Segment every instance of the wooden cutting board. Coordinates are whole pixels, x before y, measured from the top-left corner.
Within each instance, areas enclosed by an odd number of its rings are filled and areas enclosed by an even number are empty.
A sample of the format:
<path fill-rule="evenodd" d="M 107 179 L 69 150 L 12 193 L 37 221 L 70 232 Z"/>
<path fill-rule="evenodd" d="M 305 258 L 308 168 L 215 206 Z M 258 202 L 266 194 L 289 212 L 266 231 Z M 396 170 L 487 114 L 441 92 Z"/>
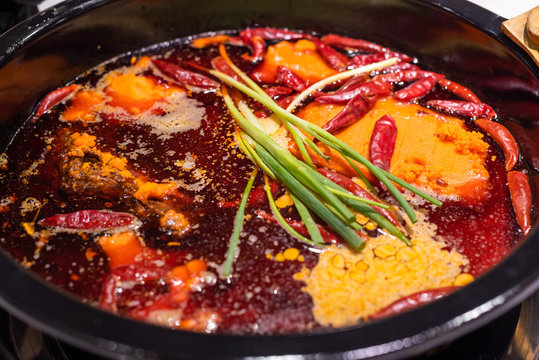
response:
<path fill-rule="evenodd" d="M 539 5 L 533 9 L 518 16 L 508 20 L 502 23 L 502 28 L 505 34 L 508 36 L 531 55 L 531 56 L 539 67 Z"/>

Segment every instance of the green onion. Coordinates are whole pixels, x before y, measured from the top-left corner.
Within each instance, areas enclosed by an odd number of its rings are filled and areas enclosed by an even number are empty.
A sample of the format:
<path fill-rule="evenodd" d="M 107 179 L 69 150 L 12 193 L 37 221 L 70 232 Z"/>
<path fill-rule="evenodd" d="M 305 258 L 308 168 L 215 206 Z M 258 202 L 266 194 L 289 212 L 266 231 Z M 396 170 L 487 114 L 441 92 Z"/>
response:
<path fill-rule="evenodd" d="M 221 72 L 210 69 L 210 73 L 229 85 L 234 87 L 247 95 L 260 102 L 279 116 L 284 120 L 290 122 L 312 135 L 317 137 L 327 145 L 335 149 L 341 153 L 361 163 L 379 179 L 384 184 L 406 213 L 413 223 L 417 222 L 417 219 L 412 208 L 400 192 L 386 176 L 382 170 L 374 165 L 351 147 L 325 130 L 290 113 L 283 109 L 277 104 L 262 97 L 256 92 L 236 80 Z M 417 189 L 419 195 L 424 193 Z"/>
<path fill-rule="evenodd" d="M 389 209 L 389 206 L 385 204 L 378 202 L 359 197 L 354 195 L 349 192 L 346 192 L 335 189 L 329 186 L 327 186 L 328 190 L 329 190 L 336 195 L 343 197 L 344 197 L 365 203 L 370 205 L 375 206 L 386 209 Z"/>
<path fill-rule="evenodd" d="M 255 143 L 255 149 L 259 154 L 262 159 L 278 177 L 281 182 L 287 186 L 288 190 L 300 199 L 304 203 L 309 204 L 312 211 L 320 217 L 338 234 L 348 243 L 350 247 L 358 251 L 364 248 L 365 244 L 364 240 L 351 228 L 349 224 L 343 221 L 337 216 L 308 189 L 304 186 L 273 157 L 264 147 L 259 144 Z"/>
<path fill-rule="evenodd" d="M 314 191 L 330 205 L 334 207 L 347 222 L 351 223 L 355 221 L 355 215 L 333 194 L 323 186 L 320 182 L 313 180 L 313 174 L 317 172 L 296 158 L 285 149 L 275 142 L 271 137 L 242 115 L 235 105 L 231 97 L 225 92 L 223 96 L 225 103 L 237 121 L 239 125 L 246 133 L 252 137 L 254 141 L 270 151 L 281 164 L 295 173 L 298 179 L 301 183 Z"/>
<path fill-rule="evenodd" d="M 348 157 L 347 156 L 343 156 L 344 158 L 347 162 L 353 169 L 363 182 L 371 193 L 376 193 L 374 187 L 366 177 L 359 169 L 355 163 Z"/>
<path fill-rule="evenodd" d="M 272 172 L 264 163 L 257 154 L 247 140 L 243 140 L 243 134 L 237 134 L 236 139 L 237 137 L 238 143 L 243 152 L 256 164 L 267 174 L 273 179 L 275 180 L 276 178 L 274 174 Z"/>
<path fill-rule="evenodd" d="M 239 69 L 231 60 L 226 52 L 223 43 L 219 47 L 220 54 L 227 63 L 236 74 L 252 89 L 256 92 L 263 98 L 267 101 L 273 102 L 273 99 L 254 81 L 248 76 Z M 297 145 L 301 155 L 303 159 L 310 167 L 315 168 L 315 167 L 306 149 L 303 141 L 302 141 L 304 137 L 295 126 L 287 122 L 283 123 L 287 129 L 290 133 L 294 141 Z M 315 147 L 317 146 L 313 144 Z"/>
<path fill-rule="evenodd" d="M 354 160 L 365 166 L 379 181 L 385 185 L 414 224 L 417 220 L 412 208 L 392 182 L 396 183 L 440 207 L 441 202 L 393 175 L 377 167 L 347 144 L 321 128 L 294 115 L 290 111 L 315 91 L 335 81 L 391 65 L 397 60 L 392 59 L 349 71 L 324 79 L 310 87 L 299 95 L 287 110 L 283 109 L 266 94 L 263 89 L 233 64 L 222 45 L 219 50 L 227 62 L 246 84 L 242 83 L 219 71 L 209 69 L 209 72 L 226 84 L 235 88 L 268 108 L 281 119 L 293 138 L 305 162 L 299 160 L 278 144 L 263 130 L 257 118 L 249 107 L 241 100 L 237 106 L 229 95 L 227 89 L 223 86 L 223 97 L 228 108 L 240 127 L 246 134 L 238 135 L 238 143 L 247 156 L 271 177 L 280 181 L 288 188 L 298 211 L 314 243 L 322 241 L 319 231 L 306 205 L 346 241 L 353 249 L 361 249 L 365 243 L 354 230 L 361 229 L 360 225 L 356 223 L 354 214 L 350 208 L 364 215 L 410 246 L 409 241 L 403 233 L 387 219 L 368 205 L 390 208 L 387 205 L 357 197 L 315 171 L 305 145 L 309 146 L 315 153 L 327 160 L 330 158 L 322 153 L 316 144 L 299 130 L 300 129 L 339 152 L 350 164 L 373 193 L 373 187 L 354 162 Z M 287 230 L 291 229 L 277 209 L 270 191 L 268 198 L 273 211 L 278 220 Z M 266 193 L 270 189 L 266 185 Z"/>
<path fill-rule="evenodd" d="M 231 273 L 233 262 L 235 258 L 240 236 L 241 231 L 243 227 L 244 215 L 247 201 L 251 189 L 255 179 L 258 172 L 257 168 L 255 168 L 252 174 L 242 195 L 242 199 L 238 208 L 236 215 L 232 234 L 229 240 L 229 245 L 222 273 L 223 277 L 228 277 Z"/>
<path fill-rule="evenodd" d="M 314 245 L 319 245 L 319 243 L 314 242 L 300 234 L 290 226 L 287 222 L 283 217 L 276 205 L 268 183 L 267 176 L 265 176 L 265 189 L 268 200 L 273 214 L 282 227 L 293 236 L 302 241 L 309 244 Z"/>
<path fill-rule="evenodd" d="M 310 236 L 312 241 L 317 244 L 324 244 L 324 241 L 320 232 L 317 225 L 306 207 L 295 195 L 291 194 L 290 195 L 294 203 L 294 205 L 300 216 Z"/>

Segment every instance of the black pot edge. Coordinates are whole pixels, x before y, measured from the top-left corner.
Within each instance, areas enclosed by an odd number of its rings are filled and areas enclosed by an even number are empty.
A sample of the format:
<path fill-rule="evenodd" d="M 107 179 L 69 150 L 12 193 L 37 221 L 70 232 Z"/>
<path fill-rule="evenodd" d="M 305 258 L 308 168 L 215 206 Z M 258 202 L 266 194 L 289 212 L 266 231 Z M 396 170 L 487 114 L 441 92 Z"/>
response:
<path fill-rule="evenodd" d="M 399 357 L 415 355 L 457 338 L 487 323 L 521 302 L 535 291 L 539 286 L 539 274 L 530 274 L 526 283 L 521 283 L 472 309 L 428 330 L 405 337 L 401 340 L 375 345 L 358 350 L 318 354 L 315 358 L 363 358 L 367 355 L 382 359 L 389 358 L 398 350 Z M 80 340 L 89 335 L 85 332 L 80 333 L 77 326 L 60 330 L 50 325 L 54 320 L 54 314 L 47 313 L 47 309 L 21 309 L 19 305 L 20 297 L 0 298 L 0 304 L 19 318 L 66 342 L 100 355 L 118 357 L 118 351 L 124 354 L 120 358 L 138 358 L 142 355 L 152 357 L 157 354 L 140 350 L 127 345 L 116 344 L 97 335 L 93 335 L 93 347 L 88 341 Z M 13 43 L 0 58 L 0 64 L 13 55 L 19 48 L 60 23 L 66 18 L 70 18 L 84 12 L 105 4 L 108 0 L 73 0 L 38 14 L 13 28 L 0 37 L 0 43 Z M 453 14 L 492 36 L 513 52 L 537 75 L 537 69 L 527 55 L 496 28 L 504 19 L 473 4 L 460 0 L 453 0 L 451 6 L 440 1 L 422 0 L 414 1 L 434 6 Z M 176 333 L 194 339 L 202 335 L 160 328 L 116 316 L 83 304 L 39 278 L 30 274 L 35 286 L 70 306 L 74 300 L 79 308 L 88 310 L 96 319 L 109 318 L 126 326 L 130 324 L 136 328 L 156 329 L 164 333 Z M 280 335 L 267 337 L 261 336 L 210 335 L 202 337 L 207 339 L 220 338 L 224 341 L 242 339 L 249 341 L 268 338 L 274 341 L 285 339 L 292 341 L 321 336 L 325 337 L 346 336 L 351 332 L 358 331 L 357 327 L 337 330 L 331 334 Z M 29 275 L 21 266 L 10 259 L 10 264 L 1 273 L 17 278 L 25 277 Z M 507 265 L 517 265 L 518 260 L 513 252 L 494 269 L 483 276 L 493 279 L 499 271 L 495 271 Z M 450 304 L 449 300 L 459 297 L 460 291 L 448 297 L 424 307 L 425 311 L 440 310 Z M 407 323 L 421 309 L 390 318 L 377 322 L 382 326 L 387 322 L 399 319 Z M 423 336 L 424 340 L 417 343 L 413 340 L 414 336 Z M 519 246 L 521 252 L 525 251 L 527 241 Z M 462 290 L 478 288 L 473 284 Z M 4 285 L 0 285 L 5 293 L 10 291 Z M 271 353 L 261 353 L 254 356 L 267 356 Z M 537 237 L 537 230 L 528 237 Z M 457 12 L 452 6 L 462 6 Z M 475 18 L 470 18 L 468 14 L 474 14 Z M 299 354 L 297 358 L 306 358 Z M 465 291 L 470 296 L 472 291 Z M 19 39 L 16 43 L 11 39 Z"/>

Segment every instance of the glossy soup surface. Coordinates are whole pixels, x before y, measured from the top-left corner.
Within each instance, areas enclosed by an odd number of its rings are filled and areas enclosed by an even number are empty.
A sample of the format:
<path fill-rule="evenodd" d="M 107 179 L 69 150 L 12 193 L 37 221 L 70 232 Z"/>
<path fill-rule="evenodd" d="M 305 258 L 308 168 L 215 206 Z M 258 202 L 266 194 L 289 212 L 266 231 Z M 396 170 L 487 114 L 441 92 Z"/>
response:
<path fill-rule="evenodd" d="M 414 226 L 390 195 L 364 167 L 360 167 L 375 186 L 378 200 L 389 203 L 402 231 L 413 244 L 408 246 L 362 215 L 356 217 L 367 245 L 361 252 L 352 249 L 316 215 L 313 219 L 324 228 L 327 244 L 317 247 L 295 238 L 276 221 L 265 194 L 263 170 L 258 172 L 247 206 L 231 275 L 221 275 L 241 196 L 255 166 L 237 144 L 237 123 L 226 107 L 220 87 L 202 88 L 174 77 L 151 59 L 159 59 L 188 71 L 211 77 L 204 69 L 215 67 L 221 43 L 232 61 L 267 90 L 279 86 L 286 88 L 273 98 L 282 104 L 299 94 L 286 81 L 275 77 L 276 65 L 286 66 L 309 85 L 326 77 L 359 66 L 351 60 L 360 55 L 385 54 L 386 48 L 343 48 L 328 40 L 326 46 L 339 53 L 346 66 L 343 70 L 316 44 L 318 38 L 284 40 L 265 34 L 265 40 L 224 36 L 193 44 L 175 44 L 118 57 L 74 79 L 72 91 L 52 103 L 41 116 L 27 120 L 2 155 L 0 197 L 0 243 L 22 265 L 91 304 L 121 314 L 165 326 L 203 332 L 266 333 L 302 332 L 321 327 L 350 326 L 366 320 L 422 291 L 435 298 L 463 286 L 495 265 L 524 235 L 516 219 L 507 183 L 506 152 L 476 122 L 476 117 L 436 109 L 426 103 L 431 100 L 463 100 L 440 82 L 421 97 L 400 101 L 394 95 L 420 78 L 392 82 L 389 95 L 370 97 L 367 112 L 333 133 L 368 158 L 375 121 L 384 115 L 392 115 L 398 131 L 389 171 L 444 202 L 440 209 L 401 188 L 420 219 Z M 345 104 L 323 104 L 310 97 L 294 111 L 298 116 L 321 126 L 345 108 Z M 103 217 L 120 212 L 119 225 L 69 226 L 54 216 L 83 210 L 98 210 Z M 281 214 L 309 237 L 284 185 L 272 181 L 271 189 Z M 267 118 L 272 112 L 253 100 L 246 100 L 266 130 L 298 156 L 284 130 Z M 364 186 L 351 167 L 321 144 L 321 149 L 331 156 L 329 164 L 318 157 L 315 165 L 341 174 Z M 363 83 L 390 72 L 382 69 L 363 75 Z M 347 81 L 342 79 L 322 89 L 331 94 Z M 266 47 L 260 59 L 250 58 L 261 41 Z M 240 92 L 231 92 L 237 101 Z"/>

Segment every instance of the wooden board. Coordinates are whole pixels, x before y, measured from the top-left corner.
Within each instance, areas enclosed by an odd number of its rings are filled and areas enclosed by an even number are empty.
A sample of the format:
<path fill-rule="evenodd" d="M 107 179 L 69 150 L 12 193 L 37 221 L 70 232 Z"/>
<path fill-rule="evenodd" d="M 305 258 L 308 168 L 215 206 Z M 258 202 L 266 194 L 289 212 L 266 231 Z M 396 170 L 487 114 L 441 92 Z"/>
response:
<path fill-rule="evenodd" d="M 531 10 L 511 19 L 507 20 L 502 23 L 502 29 L 507 36 L 508 36 L 531 55 L 531 56 L 539 67 L 539 6 Z"/>

